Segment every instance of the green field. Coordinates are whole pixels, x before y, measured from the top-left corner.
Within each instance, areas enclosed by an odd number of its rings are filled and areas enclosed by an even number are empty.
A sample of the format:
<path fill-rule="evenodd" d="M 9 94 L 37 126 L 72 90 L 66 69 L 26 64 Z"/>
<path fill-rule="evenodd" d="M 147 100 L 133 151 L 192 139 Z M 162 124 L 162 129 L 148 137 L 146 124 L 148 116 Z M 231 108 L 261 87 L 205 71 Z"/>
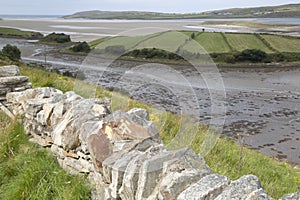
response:
<path fill-rule="evenodd" d="M 259 49 L 267 53 L 274 53 L 271 49 L 266 46 L 262 41 L 253 34 L 237 34 L 227 33 L 225 35 L 230 45 L 237 51 L 242 51 L 246 49 Z"/>
<path fill-rule="evenodd" d="M 0 27 L 0 37 L 17 38 L 33 39 L 37 39 L 42 37 L 43 35 L 37 32 L 26 31 L 22 31 L 18 29 L 10 28 Z"/>
<path fill-rule="evenodd" d="M 158 34 L 156 37 L 152 37 L 143 41 L 136 47 L 141 48 L 162 48 L 169 51 L 174 52 L 182 45 L 184 44 L 189 37 L 182 33 L 173 31 L 169 31 L 162 34 Z"/>
<path fill-rule="evenodd" d="M 280 52 L 295 52 L 300 53 L 300 38 L 279 36 L 277 35 L 262 35 L 262 36 L 266 41 L 270 43 L 272 47 L 276 49 Z"/>
<path fill-rule="evenodd" d="M 225 63 L 248 62 L 264 62 L 268 63 L 273 62 L 300 62 L 300 37 L 252 33 L 230 33 L 208 32 L 186 31 L 168 31 L 149 35 L 128 37 L 122 36 L 102 38 L 89 42 L 91 49 L 96 49 L 95 53 L 104 53 L 108 56 L 111 56 L 115 54 L 120 55 L 120 51 L 117 49 L 124 49 L 123 59 L 144 60 L 167 63 L 180 62 L 179 60 L 186 62 L 183 58 L 173 60 L 174 56 L 171 56 L 172 53 L 183 53 L 180 55 L 188 55 L 188 57 L 184 56 L 187 59 L 195 59 L 199 58 L 199 54 L 210 54 L 210 55 L 216 63 Z M 237 60 L 239 54 L 243 53 L 244 50 L 259 50 L 266 53 L 266 58 L 260 61 L 248 60 L 243 61 Z M 148 48 L 149 49 L 157 49 L 166 50 L 166 53 L 162 53 L 160 58 L 157 54 L 157 52 L 149 52 L 144 58 L 140 51 L 137 57 L 136 54 L 127 54 L 127 53 L 137 49 L 141 51 Z M 66 49 L 61 53 L 67 53 L 80 54 L 80 52 L 74 52 L 70 49 Z M 106 49 L 109 47 L 113 47 L 108 50 Z"/>
<path fill-rule="evenodd" d="M 205 33 L 182 31 L 183 32 L 171 31 L 163 33 L 159 33 L 146 36 L 130 37 L 115 37 L 113 38 L 109 37 L 103 38 L 90 42 L 91 48 L 103 49 L 108 46 L 123 45 L 127 49 L 135 47 L 141 48 L 154 47 L 158 48 L 163 47 L 167 47 L 171 51 L 178 49 L 194 52 L 198 52 L 193 43 L 188 40 L 193 32 L 195 35 L 194 41 L 198 42 L 208 53 L 230 53 L 231 51 L 230 45 L 234 51 L 240 52 L 246 49 L 258 49 L 267 53 L 284 52 L 291 52 L 300 53 L 300 39 L 296 37 L 288 37 L 276 35 L 272 35 L 260 34 L 260 35 L 244 33 L 228 33 L 224 34 L 225 38 L 222 35 L 222 33 L 205 32 Z"/>
<path fill-rule="evenodd" d="M 209 53 L 225 53 L 230 51 L 230 48 L 226 42 L 223 38 L 221 34 L 222 33 L 202 33 L 195 37 L 195 40 Z"/>

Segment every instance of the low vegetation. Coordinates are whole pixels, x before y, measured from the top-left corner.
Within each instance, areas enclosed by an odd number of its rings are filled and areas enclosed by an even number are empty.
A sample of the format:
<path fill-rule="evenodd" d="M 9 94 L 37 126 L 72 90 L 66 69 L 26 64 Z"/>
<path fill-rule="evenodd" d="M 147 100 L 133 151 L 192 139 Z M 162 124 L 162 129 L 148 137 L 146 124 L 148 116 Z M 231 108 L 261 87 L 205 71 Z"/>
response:
<path fill-rule="evenodd" d="M 278 36 L 280 35 L 265 35 L 267 34 L 261 36 L 275 49 L 280 52 L 291 52 L 300 53 L 300 37 Z"/>
<path fill-rule="evenodd" d="M 4 200 L 21 199 L 30 199 L 34 200 L 43 199 L 54 199 L 71 200 L 76 199 L 80 200 L 85 199 L 90 199 L 90 188 L 85 181 L 85 177 L 71 175 L 61 169 L 55 158 L 50 151 L 39 148 L 36 144 L 29 142 L 22 126 L 19 122 L 11 120 L 0 111 L 0 199 Z"/>
<path fill-rule="evenodd" d="M 49 44 L 53 43 L 55 44 L 56 43 L 67 43 L 71 42 L 70 36 L 63 33 L 52 33 L 44 37 L 39 40 L 42 43 L 51 43 Z"/>
<path fill-rule="evenodd" d="M 39 39 L 43 37 L 43 35 L 42 34 L 38 32 L 26 31 L 18 30 L 20 29 L 10 28 L 0 27 L 0 37 L 11 38 L 29 39 Z"/>
<path fill-rule="evenodd" d="M 234 51 L 236 51 L 240 52 L 246 49 L 258 49 L 267 53 L 275 53 L 267 46 L 258 38 L 257 38 L 255 34 L 244 34 L 230 33 L 226 33 L 225 36 L 227 38 L 228 42 L 233 48 Z"/>
<path fill-rule="evenodd" d="M 87 42 L 78 42 L 80 43 L 76 44 L 75 45 L 71 47 L 71 50 L 74 52 L 78 52 L 89 53 L 91 49 Z"/>
<path fill-rule="evenodd" d="M 0 54 L 2 54 L 2 57 L 6 57 L 13 61 L 19 61 L 21 57 L 21 52 L 18 48 L 18 47 L 10 45 L 11 44 L 7 44 L 7 45 L 3 47 L 2 51 L 0 51 Z"/>

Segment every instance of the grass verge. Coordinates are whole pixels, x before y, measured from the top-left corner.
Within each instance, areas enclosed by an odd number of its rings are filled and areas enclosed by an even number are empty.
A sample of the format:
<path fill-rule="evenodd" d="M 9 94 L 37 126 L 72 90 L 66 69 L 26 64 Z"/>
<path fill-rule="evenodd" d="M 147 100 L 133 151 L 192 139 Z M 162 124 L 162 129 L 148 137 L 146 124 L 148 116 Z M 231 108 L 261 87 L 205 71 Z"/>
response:
<path fill-rule="evenodd" d="M 205 158 L 208 164 L 214 172 L 227 176 L 231 179 L 235 180 L 244 175 L 249 174 L 254 174 L 259 178 L 264 188 L 268 194 L 277 199 L 288 193 L 298 192 L 300 185 L 300 170 L 284 162 L 279 162 L 260 153 L 256 152 L 225 138 L 218 138 L 217 143 L 209 154 Z M 157 123 L 159 129 L 164 143 L 167 147 L 171 144 L 181 126 L 182 120 L 179 116 L 170 113 L 156 111 L 149 106 L 131 99 L 122 95 L 114 94 L 113 98 L 115 99 L 112 110 L 122 109 L 127 110 L 134 107 L 142 107 L 150 111 L 150 119 Z M 74 89 L 74 83 L 75 79 L 61 76 L 57 74 L 41 69 L 32 68 L 24 65 L 20 65 L 21 75 L 29 76 L 34 87 L 52 86 L 65 92 Z M 188 135 L 188 139 L 194 141 L 189 145 L 194 151 L 199 152 L 202 143 L 206 136 L 207 126 L 191 124 L 187 129 L 188 132 L 192 129 L 197 131 L 192 136 Z M 23 166 L 30 157 L 39 157 L 36 155 L 47 155 L 47 152 L 39 153 L 34 154 L 33 150 L 28 149 L 37 148 L 31 145 L 29 147 L 23 146 L 22 151 L 26 148 L 29 153 L 16 158 L 15 162 L 23 160 Z M 111 97 L 113 93 L 97 87 L 95 97 Z M 2 176 L 6 174 L 10 174 L 6 179 L 0 178 L 6 182 L 13 181 L 15 172 L 12 170 L 4 172 Z M 28 168 L 28 172 L 33 171 L 47 172 L 48 168 Z M 79 82 L 87 87 L 96 87 L 87 83 Z M 83 96 L 89 96 L 82 91 L 76 91 Z M 47 163 L 57 163 L 54 161 L 47 161 Z M 35 182 L 28 181 L 29 186 Z M 23 131 L 19 124 L 19 131 Z M 63 179 L 62 183 L 67 182 Z M 51 184 L 46 187 L 52 187 Z M 0 191 L 3 193 L 2 188 Z M 0 141 L 4 141 L 2 138 Z M 29 154 L 31 151 L 33 154 Z M 11 188 L 7 186 L 6 188 Z"/>
<path fill-rule="evenodd" d="M 27 137 L 21 124 L 15 121 L 12 121 L 5 116 L 1 111 L 0 114 L 0 192 L 0 199 L 4 200 L 27 199 L 35 200 L 46 199 L 61 199 L 65 200 L 82 199 L 90 199 L 90 188 L 85 181 L 85 177 L 71 175 L 61 169 L 58 163 L 50 151 L 40 148 L 35 144 L 29 142 Z"/>

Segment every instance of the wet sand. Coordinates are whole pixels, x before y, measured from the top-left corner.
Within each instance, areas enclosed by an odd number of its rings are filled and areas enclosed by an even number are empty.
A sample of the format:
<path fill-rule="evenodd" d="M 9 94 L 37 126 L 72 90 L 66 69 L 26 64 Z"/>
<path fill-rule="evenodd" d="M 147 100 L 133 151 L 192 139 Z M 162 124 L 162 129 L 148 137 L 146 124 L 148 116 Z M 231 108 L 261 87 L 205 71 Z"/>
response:
<path fill-rule="evenodd" d="M 285 34 L 300 35 L 300 26 L 288 27 L 280 27 L 272 29 L 258 29 L 241 26 L 223 25 L 201 25 L 201 23 L 205 21 L 204 19 L 194 20 L 196 19 L 176 20 L 94 20 L 72 19 L 67 20 L 65 19 L 51 19 L 8 19 L 0 20 L 0 27 L 8 27 L 31 31 L 38 31 L 44 34 L 48 34 L 54 32 L 63 32 L 70 35 L 73 41 L 91 41 L 99 38 L 100 37 L 120 35 L 129 36 L 131 35 L 152 33 L 170 30 L 179 30 L 202 31 L 203 27 L 207 31 L 212 32 L 216 31 L 229 32 L 256 32 L 279 33 Z"/>

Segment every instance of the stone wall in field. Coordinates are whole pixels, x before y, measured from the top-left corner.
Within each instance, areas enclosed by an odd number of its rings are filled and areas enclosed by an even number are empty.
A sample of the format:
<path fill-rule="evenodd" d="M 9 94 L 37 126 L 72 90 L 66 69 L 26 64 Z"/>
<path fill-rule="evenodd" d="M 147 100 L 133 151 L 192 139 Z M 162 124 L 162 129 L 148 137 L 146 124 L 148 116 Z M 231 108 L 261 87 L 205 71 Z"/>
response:
<path fill-rule="evenodd" d="M 55 155 L 60 165 L 69 172 L 76 174 L 81 173 L 87 175 L 94 188 L 92 192 L 92 199 L 124 199 L 129 200 L 140 199 L 162 199 L 169 200 L 176 199 L 180 200 L 201 199 L 246 199 L 250 200 L 265 199 L 272 199 L 263 190 L 257 177 L 250 175 L 244 176 L 237 180 L 232 181 L 225 177 L 212 172 L 201 155 L 195 154 L 191 149 L 185 148 L 172 151 L 167 150 L 162 143 L 159 133 L 153 122 L 149 121 L 149 116 L 146 110 L 138 108 L 133 109 L 127 112 L 119 111 L 111 113 L 110 109 L 110 99 L 85 99 L 73 92 L 63 93 L 55 88 L 36 88 L 17 92 L 13 89 L 6 94 L 5 104 L 8 111 L 14 116 L 21 116 L 25 129 L 31 140 L 52 151 Z M 283 199 L 297 199 L 300 194 L 293 194 Z"/>

